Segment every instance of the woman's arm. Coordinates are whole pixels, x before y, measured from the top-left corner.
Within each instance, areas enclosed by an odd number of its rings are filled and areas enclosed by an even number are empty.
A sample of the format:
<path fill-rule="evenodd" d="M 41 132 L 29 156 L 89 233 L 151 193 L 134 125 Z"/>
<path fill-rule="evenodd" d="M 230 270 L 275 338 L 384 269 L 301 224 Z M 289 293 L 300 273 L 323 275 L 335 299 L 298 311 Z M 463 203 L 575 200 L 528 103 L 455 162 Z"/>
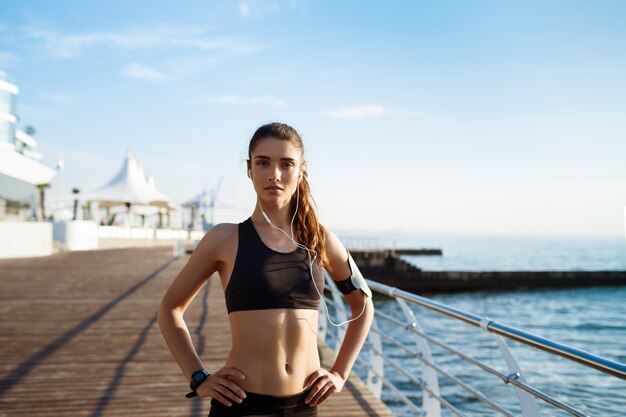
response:
<path fill-rule="evenodd" d="M 344 295 L 351 309 L 351 318 L 355 320 L 349 322 L 343 341 L 334 363 L 329 371 L 320 368 L 306 378 L 304 386 L 311 386 L 312 389 L 304 401 L 311 406 L 316 406 L 322 403 L 332 394 L 341 391 L 345 382 L 348 378 L 353 365 L 364 343 L 370 329 L 374 315 L 374 308 L 372 300 L 364 294 L 362 290 L 358 289 Z M 349 265 L 348 253 L 342 243 L 330 230 L 326 229 L 326 253 L 329 263 L 326 269 L 330 276 L 337 281 L 341 281 L 350 277 L 352 272 Z"/>
<path fill-rule="evenodd" d="M 175 279 L 165 294 L 161 302 L 157 317 L 162 334 L 174 358 L 181 368 L 187 380 L 190 381 L 193 372 L 204 368 L 193 345 L 191 337 L 183 317 L 184 313 L 191 302 L 200 290 L 224 259 L 224 254 L 232 240 L 236 236 L 238 225 L 225 223 L 216 225 L 207 232 L 198 244 L 187 263 Z M 244 379 L 245 375 L 239 370 L 233 367 L 222 367 L 204 380 L 195 390 L 197 394 L 203 397 L 211 396 L 218 401 L 228 406 L 232 405 L 231 400 L 241 403 L 246 394 L 232 378 Z"/>
<path fill-rule="evenodd" d="M 228 239 L 228 234 L 232 230 L 229 224 L 218 224 L 209 230 L 197 245 L 188 261 L 167 290 L 161 301 L 157 316 L 159 326 L 167 345 L 186 378 L 189 381 L 193 372 L 204 367 L 196 352 L 188 329 L 183 317 L 188 306 L 212 274 L 216 271 L 221 258 L 221 253 L 220 249 Z"/>
<path fill-rule="evenodd" d="M 351 309 L 351 319 L 361 315 L 358 319 L 349 322 L 342 344 L 330 372 L 340 376 L 345 381 L 348 377 L 369 332 L 374 316 L 374 306 L 372 300 L 364 294 L 361 290 L 358 289 L 343 295 Z M 326 253 L 330 264 L 327 270 L 329 274 L 334 280 L 341 281 L 351 276 L 351 272 L 348 261 L 348 252 L 342 243 L 334 233 L 326 229 L 327 234 L 326 239 Z M 363 312 L 365 302 L 365 309 Z"/>

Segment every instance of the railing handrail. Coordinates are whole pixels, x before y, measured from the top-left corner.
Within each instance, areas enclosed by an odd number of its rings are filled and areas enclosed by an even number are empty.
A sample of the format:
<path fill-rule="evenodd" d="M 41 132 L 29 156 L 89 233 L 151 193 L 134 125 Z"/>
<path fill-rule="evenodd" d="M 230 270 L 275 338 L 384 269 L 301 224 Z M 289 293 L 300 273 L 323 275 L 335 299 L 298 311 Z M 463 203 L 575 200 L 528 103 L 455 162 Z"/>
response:
<path fill-rule="evenodd" d="M 409 292 L 374 281 L 366 279 L 370 289 L 393 298 L 397 297 L 412 303 L 463 321 L 488 331 L 565 358 L 614 376 L 626 380 L 626 364 L 621 363 L 553 340 L 542 336 L 500 323 L 488 317 L 482 317 Z"/>
<path fill-rule="evenodd" d="M 525 383 L 517 380 L 513 374 L 507 375 L 478 360 L 468 356 L 438 339 L 418 331 L 410 325 L 404 325 L 397 319 L 376 309 L 375 314 L 397 325 L 422 337 L 464 360 L 473 364 L 499 378 L 505 383 L 513 385 L 550 404 L 575 416 L 584 417 L 588 416 L 583 412 L 575 408 L 568 404 L 563 402 L 552 396 Z M 457 378 L 445 372 L 442 368 L 427 360 L 419 353 L 408 348 L 384 332 L 373 328 L 371 331 L 378 334 L 388 342 L 410 354 L 412 358 L 416 358 L 424 365 L 433 368 L 437 373 L 442 375 L 458 386 L 462 387 L 476 398 L 502 414 L 510 416 L 510 412 L 491 400 L 483 394 L 464 383 Z M 368 345 L 370 350 L 381 356 L 387 361 L 391 363 L 391 359 L 383 352 Z M 327 299 L 325 303 L 336 304 L 333 300 Z M 427 391 L 426 387 L 420 387 Z M 441 399 L 438 395 L 434 397 Z"/>

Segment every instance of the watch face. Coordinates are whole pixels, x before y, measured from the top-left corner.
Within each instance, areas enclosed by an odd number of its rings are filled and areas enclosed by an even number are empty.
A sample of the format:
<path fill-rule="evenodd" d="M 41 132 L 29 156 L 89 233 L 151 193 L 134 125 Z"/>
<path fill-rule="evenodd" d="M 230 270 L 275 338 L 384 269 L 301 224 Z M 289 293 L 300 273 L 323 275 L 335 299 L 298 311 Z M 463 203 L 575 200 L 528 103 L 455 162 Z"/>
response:
<path fill-rule="evenodd" d="M 205 372 L 203 371 L 197 371 L 192 375 L 192 379 L 195 381 L 199 381 L 205 376 Z"/>

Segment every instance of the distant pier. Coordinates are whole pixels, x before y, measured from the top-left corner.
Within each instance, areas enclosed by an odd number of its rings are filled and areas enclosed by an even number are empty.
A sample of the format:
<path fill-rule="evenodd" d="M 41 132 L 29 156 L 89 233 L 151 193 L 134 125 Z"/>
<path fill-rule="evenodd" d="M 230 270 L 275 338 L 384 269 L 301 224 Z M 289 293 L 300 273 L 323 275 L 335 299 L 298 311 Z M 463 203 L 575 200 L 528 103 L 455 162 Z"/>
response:
<path fill-rule="evenodd" d="M 410 292 L 453 292 L 487 290 L 516 290 L 530 288 L 556 288 L 602 286 L 621 286 L 626 285 L 626 271 L 440 271 L 425 271 L 400 258 L 399 255 L 442 255 L 441 249 L 368 249 L 348 248 L 364 276 L 369 279 Z"/>

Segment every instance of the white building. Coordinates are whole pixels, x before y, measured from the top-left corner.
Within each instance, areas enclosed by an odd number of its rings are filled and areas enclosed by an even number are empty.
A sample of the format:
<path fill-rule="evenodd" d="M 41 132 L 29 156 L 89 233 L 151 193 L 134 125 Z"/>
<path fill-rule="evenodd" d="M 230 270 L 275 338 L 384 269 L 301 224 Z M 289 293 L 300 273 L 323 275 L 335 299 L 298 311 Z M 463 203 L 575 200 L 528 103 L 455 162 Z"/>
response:
<path fill-rule="evenodd" d="M 18 87 L 7 81 L 5 72 L 0 72 L 0 257 L 40 256 L 52 254 L 52 225 L 47 222 L 30 221 L 44 218 L 39 208 L 41 200 L 39 187 L 50 183 L 57 172 L 39 162 L 43 156 L 36 151 L 36 141 L 26 133 L 16 130 L 17 117 L 16 112 L 16 98 L 19 93 Z"/>

